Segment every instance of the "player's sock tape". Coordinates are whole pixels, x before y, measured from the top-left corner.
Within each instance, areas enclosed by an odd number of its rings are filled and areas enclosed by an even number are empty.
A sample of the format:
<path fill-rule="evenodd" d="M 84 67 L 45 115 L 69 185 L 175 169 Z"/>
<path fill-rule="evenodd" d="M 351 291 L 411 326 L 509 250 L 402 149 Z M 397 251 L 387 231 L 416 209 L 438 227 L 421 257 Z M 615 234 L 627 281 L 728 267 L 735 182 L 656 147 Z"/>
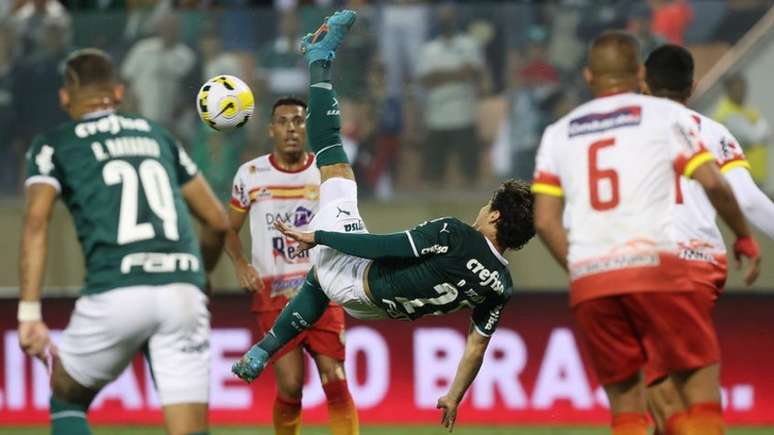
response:
<path fill-rule="evenodd" d="M 87 407 L 82 405 L 68 402 L 51 397 L 50 403 L 51 435 L 92 435 L 86 417 Z"/>

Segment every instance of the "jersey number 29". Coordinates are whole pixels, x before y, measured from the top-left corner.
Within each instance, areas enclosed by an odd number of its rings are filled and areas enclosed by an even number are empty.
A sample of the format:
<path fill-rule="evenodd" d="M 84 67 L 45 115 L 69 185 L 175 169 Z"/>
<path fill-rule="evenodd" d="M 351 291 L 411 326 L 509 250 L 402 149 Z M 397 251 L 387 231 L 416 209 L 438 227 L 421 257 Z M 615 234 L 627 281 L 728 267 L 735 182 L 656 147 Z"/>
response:
<path fill-rule="evenodd" d="M 170 240 L 178 240 L 179 236 L 177 215 L 171 186 L 168 174 L 162 165 L 156 160 L 148 159 L 141 162 L 137 170 L 128 162 L 121 160 L 112 160 L 103 167 L 103 179 L 108 186 L 122 183 L 121 201 L 119 215 L 117 242 L 121 245 L 154 238 L 155 234 L 154 228 L 150 222 L 138 223 L 139 184 L 141 183 L 149 208 L 162 220 L 164 236 Z"/>

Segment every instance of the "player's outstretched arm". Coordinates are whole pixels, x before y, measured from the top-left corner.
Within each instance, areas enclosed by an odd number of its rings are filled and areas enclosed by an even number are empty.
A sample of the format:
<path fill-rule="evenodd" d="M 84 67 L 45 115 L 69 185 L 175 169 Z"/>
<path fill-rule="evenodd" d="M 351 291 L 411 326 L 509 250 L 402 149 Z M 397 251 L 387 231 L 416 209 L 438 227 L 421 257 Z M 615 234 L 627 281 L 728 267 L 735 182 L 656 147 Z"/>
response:
<path fill-rule="evenodd" d="M 447 394 L 439 399 L 437 404 L 437 408 L 442 409 L 442 425 L 452 432 L 457 415 L 457 409 L 465 393 L 477 375 L 482 364 L 483 360 L 490 338 L 482 335 L 471 325 L 467 339 L 463 356 L 459 364 L 453 381 Z"/>
<path fill-rule="evenodd" d="M 563 198 L 544 194 L 536 193 L 535 196 L 534 213 L 535 213 L 534 223 L 536 231 L 554 258 L 560 265 L 563 269 L 568 270 L 567 262 L 568 244 L 567 235 L 562 222 L 563 202 Z"/>
<path fill-rule="evenodd" d="M 735 234 L 737 239 L 734 245 L 734 251 L 737 262 L 737 267 L 741 267 L 739 261 L 741 256 L 749 258 L 751 263 L 745 275 L 745 281 L 748 286 L 754 283 L 758 276 L 760 261 L 759 249 L 752 235 L 731 188 L 719 171 L 714 161 L 710 161 L 703 164 L 694 170 L 692 177 L 701 184 L 714 208 Z"/>
<path fill-rule="evenodd" d="M 239 237 L 239 233 L 247 216 L 246 212 L 232 209 L 229 212 L 230 227 L 226 234 L 225 246 L 225 250 L 231 261 L 235 269 L 236 274 L 241 287 L 253 292 L 260 291 L 263 289 L 263 283 L 258 272 L 252 265 L 244 255 L 241 241 Z"/>
<path fill-rule="evenodd" d="M 747 169 L 740 167 L 729 170 L 724 175 L 731 187 L 744 215 L 748 221 L 761 231 L 765 233 L 770 239 L 774 239 L 774 203 L 760 189 L 755 183 L 751 175 Z"/>
<path fill-rule="evenodd" d="M 210 273 L 215 267 L 222 251 L 226 233 L 230 227 L 229 219 L 223 207 L 201 174 L 197 174 L 183 186 L 181 190 L 184 198 L 193 214 L 203 225 L 200 237 L 201 247 L 205 270 Z"/>
<path fill-rule="evenodd" d="M 26 193 L 26 204 L 19 258 L 20 262 L 19 274 L 20 288 L 20 298 L 18 314 L 19 328 L 19 342 L 21 347 L 28 355 L 40 358 L 45 362 L 46 350 L 50 343 L 48 329 L 42 320 L 41 307 L 42 282 L 46 264 L 48 227 L 58 192 L 53 186 L 42 183 L 36 183 L 29 186 Z"/>
<path fill-rule="evenodd" d="M 393 258 L 411 258 L 419 256 L 412 246 L 411 241 L 406 232 L 381 235 L 365 233 L 346 233 L 326 231 L 303 232 L 292 229 L 280 222 L 276 222 L 274 227 L 284 235 L 298 242 L 301 253 L 319 244 L 328 246 L 345 254 L 368 259 Z"/>

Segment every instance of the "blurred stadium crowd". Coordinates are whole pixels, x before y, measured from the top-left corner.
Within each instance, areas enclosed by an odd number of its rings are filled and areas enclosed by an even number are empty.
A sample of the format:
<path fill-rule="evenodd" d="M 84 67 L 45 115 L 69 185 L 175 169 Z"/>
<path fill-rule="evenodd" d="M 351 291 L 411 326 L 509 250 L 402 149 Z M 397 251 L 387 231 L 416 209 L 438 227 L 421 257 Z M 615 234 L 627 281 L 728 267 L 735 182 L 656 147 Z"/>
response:
<path fill-rule="evenodd" d="M 588 97 L 580 74 L 586 42 L 605 29 L 622 28 L 637 34 L 644 53 L 665 41 L 688 45 L 696 56 L 699 77 L 770 8 L 770 0 L 675 0 L 621 1 L 565 0 L 512 2 L 383 0 L 0 0 L 0 196 L 20 195 L 25 148 L 35 134 L 66 118 L 57 101 L 62 63 L 71 49 L 95 45 L 114 55 L 128 89 L 124 108 L 165 124 L 184 142 L 220 196 L 227 198 L 233 176 L 241 161 L 269 150 L 265 123 L 274 97 L 306 94 L 306 69 L 297 53 L 300 37 L 334 7 L 358 9 L 362 22 L 340 52 L 336 72 L 348 151 L 357 168 L 362 193 L 385 199 L 400 191 L 435 190 L 440 186 L 473 188 L 496 178 L 518 177 L 531 180 L 536 149 L 543 128 Z M 227 134 L 211 131 L 196 119 L 194 97 L 202 81 L 217 74 L 233 74 L 245 80 L 256 94 L 257 114 L 245 129 Z M 717 117 L 733 117 L 734 112 L 754 114 L 754 108 L 745 107 L 744 76 L 727 78 L 728 95 L 718 104 Z M 748 150 L 766 146 L 771 136 L 764 121 L 749 115 L 750 121 L 731 128 Z M 757 177 L 762 183 L 767 176 L 764 164 Z"/>

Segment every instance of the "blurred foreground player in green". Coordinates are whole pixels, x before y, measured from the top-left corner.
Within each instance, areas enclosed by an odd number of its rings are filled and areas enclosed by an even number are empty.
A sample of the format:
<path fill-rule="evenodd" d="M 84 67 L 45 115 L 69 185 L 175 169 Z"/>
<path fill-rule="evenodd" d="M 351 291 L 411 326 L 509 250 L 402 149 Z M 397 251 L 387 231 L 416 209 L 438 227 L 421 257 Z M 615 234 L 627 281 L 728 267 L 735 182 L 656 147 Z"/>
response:
<path fill-rule="evenodd" d="M 189 156 L 167 131 L 145 118 L 117 113 L 124 91 L 116 79 L 111 59 L 103 52 L 92 48 L 74 52 L 64 63 L 64 84 L 60 92 L 61 104 L 72 120 L 37 136 L 27 154 L 26 203 L 20 257 L 19 343 L 25 352 L 46 362 L 52 371 L 51 424 L 53 435 L 85 435 L 91 433 L 86 418 L 87 410 L 100 389 L 118 377 L 141 350 L 147 357 L 159 395 L 167 432 L 173 435 L 207 434 L 207 410 L 209 386 L 209 314 L 207 303 L 205 274 L 215 267 L 229 223 L 228 216 Z M 41 316 L 41 293 L 47 255 L 48 224 L 58 196 L 63 200 L 73 219 L 86 263 L 86 282 L 57 349 L 51 345 L 48 330 Z M 198 240 L 193 229 L 191 213 L 203 223 L 202 237 Z"/>
<path fill-rule="evenodd" d="M 533 219 L 533 196 L 527 183 L 512 181 L 504 183 L 481 209 L 472 227 L 454 218 L 433 219 L 405 232 L 383 235 L 368 234 L 358 211 L 357 188 L 352 170 L 341 144 L 339 108 L 331 82 L 331 64 L 337 50 L 357 16 L 351 11 L 341 11 L 328 18 L 316 32 L 305 37 L 302 46 L 310 71 L 310 90 L 307 134 L 321 172 L 320 208 L 311 225 L 313 232 L 297 232 L 277 223 L 278 230 L 299 242 L 300 249 L 311 249 L 313 267 L 298 294 L 288 303 L 267 335 L 234 364 L 232 371 L 243 380 L 251 382 L 263 371 L 271 356 L 295 336 L 318 320 L 331 301 L 338 303 L 353 317 L 361 319 L 397 319 L 410 320 L 429 315 L 440 315 L 466 308 L 472 309 L 471 325 L 464 354 L 447 395 L 439 399 L 437 406 L 443 410 L 443 425 L 452 430 L 459 403 L 480 368 L 490 337 L 497 325 L 504 305 L 509 299 L 513 290 L 507 260 L 502 256 L 507 250 L 520 248 L 534 236 Z"/>

